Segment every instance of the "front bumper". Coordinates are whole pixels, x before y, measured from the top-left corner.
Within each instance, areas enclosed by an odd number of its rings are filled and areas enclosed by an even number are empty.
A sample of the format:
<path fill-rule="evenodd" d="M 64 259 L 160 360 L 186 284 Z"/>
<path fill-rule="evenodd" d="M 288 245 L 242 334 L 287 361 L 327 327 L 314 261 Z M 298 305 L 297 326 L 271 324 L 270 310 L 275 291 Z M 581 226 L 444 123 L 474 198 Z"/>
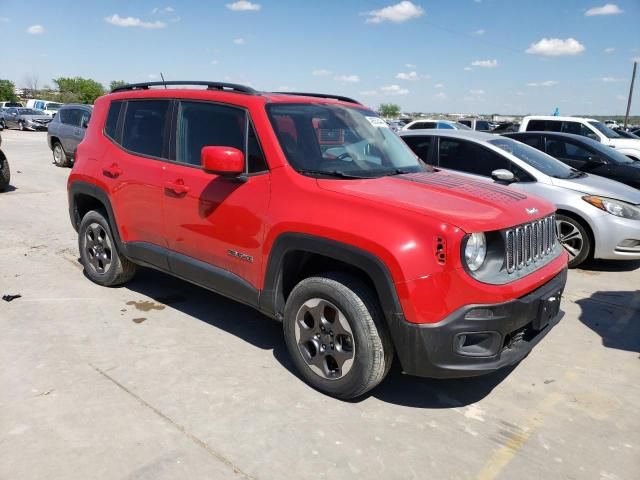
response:
<path fill-rule="evenodd" d="M 560 310 L 540 325 L 540 313 L 549 303 L 544 300 L 554 297 L 559 302 L 566 283 L 567 273 L 566 269 L 535 290 L 518 299 L 498 304 L 467 305 L 450 314 L 443 320 L 434 324 L 416 324 L 408 322 L 399 316 L 392 318 L 389 324 L 397 353 L 405 373 L 424 377 L 443 378 L 466 377 L 486 374 L 521 361 L 532 349 L 562 318 L 563 314 Z"/>
<path fill-rule="evenodd" d="M 595 237 L 595 243 L 594 258 L 599 259 L 623 259 L 631 260 L 640 259 L 640 245 L 637 245 L 633 240 L 640 241 L 640 221 L 618 217 L 608 213 L 604 213 L 593 219 L 592 229 Z"/>

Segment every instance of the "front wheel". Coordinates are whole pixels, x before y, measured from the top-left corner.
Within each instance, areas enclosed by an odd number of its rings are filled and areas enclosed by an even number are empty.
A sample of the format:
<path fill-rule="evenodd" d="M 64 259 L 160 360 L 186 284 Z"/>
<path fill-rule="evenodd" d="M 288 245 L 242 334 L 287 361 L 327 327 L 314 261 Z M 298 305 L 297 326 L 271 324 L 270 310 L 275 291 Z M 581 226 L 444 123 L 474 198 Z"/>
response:
<path fill-rule="evenodd" d="M 561 214 L 556 214 L 556 220 L 558 239 L 560 243 L 568 253 L 569 257 L 568 268 L 575 268 L 586 260 L 591 253 L 592 247 L 592 243 L 589 235 L 582 223 L 575 219 Z"/>
<path fill-rule="evenodd" d="M 18 127 L 20 131 L 24 131 L 25 129 L 24 124 L 21 120 L 18 124 Z"/>
<path fill-rule="evenodd" d="M 10 169 L 8 161 L 3 155 L 0 150 L 0 191 L 4 191 L 9 185 L 10 181 Z"/>
<path fill-rule="evenodd" d="M 306 278 L 296 285 L 286 301 L 283 325 L 287 348 L 298 371 L 311 386 L 324 393 L 338 398 L 347 399 L 358 397 L 378 385 L 387 375 L 393 359 L 393 348 L 377 298 L 368 286 L 353 276 L 341 273 L 329 273 L 322 276 Z"/>

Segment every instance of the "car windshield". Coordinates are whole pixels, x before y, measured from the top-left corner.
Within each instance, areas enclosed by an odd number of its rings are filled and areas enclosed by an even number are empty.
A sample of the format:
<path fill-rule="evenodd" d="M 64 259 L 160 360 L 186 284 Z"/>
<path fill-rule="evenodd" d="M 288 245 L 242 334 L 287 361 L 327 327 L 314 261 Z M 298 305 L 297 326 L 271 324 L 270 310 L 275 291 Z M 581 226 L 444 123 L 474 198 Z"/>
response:
<path fill-rule="evenodd" d="M 332 104 L 271 104 L 267 106 L 269 118 L 288 161 L 298 172 L 309 175 L 329 176 L 339 178 L 374 178 L 387 175 L 424 171 L 425 169 L 417 157 L 377 114 L 369 110 Z"/>
<path fill-rule="evenodd" d="M 620 164 L 632 164 L 635 162 L 625 155 L 608 146 L 604 145 L 597 141 L 596 141 L 586 137 L 580 140 L 584 141 L 590 148 L 594 149 L 603 154 L 604 157 L 609 161 L 613 163 Z"/>
<path fill-rule="evenodd" d="M 58 110 L 62 105 L 63 104 L 55 103 L 48 103 L 45 108 L 48 110 Z"/>
<path fill-rule="evenodd" d="M 603 123 L 596 121 L 589 121 L 588 123 L 598 130 L 598 131 L 604 135 L 609 138 L 621 138 L 621 136 L 610 128 L 603 124 Z"/>
<path fill-rule="evenodd" d="M 27 108 L 18 108 L 18 113 L 22 115 L 44 115 L 44 111 L 35 109 Z"/>
<path fill-rule="evenodd" d="M 569 167 L 552 157 L 530 146 L 514 140 L 505 137 L 490 140 L 487 142 L 513 155 L 527 164 L 545 174 L 555 178 L 572 178 L 582 175 L 578 171 Z"/>

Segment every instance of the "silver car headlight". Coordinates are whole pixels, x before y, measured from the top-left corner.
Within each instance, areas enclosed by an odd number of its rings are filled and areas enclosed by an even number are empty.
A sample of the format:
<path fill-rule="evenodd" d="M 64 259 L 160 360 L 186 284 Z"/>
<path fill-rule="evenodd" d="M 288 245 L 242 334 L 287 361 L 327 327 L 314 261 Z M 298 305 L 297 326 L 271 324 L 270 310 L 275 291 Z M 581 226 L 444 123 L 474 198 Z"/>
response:
<path fill-rule="evenodd" d="M 581 198 L 588 203 L 612 215 L 629 219 L 640 220 L 640 208 L 632 204 L 618 200 L 610 199 L 605 197 L 593 196 L 585 196 Z"/>
<path fill-rule="evenodd" d="M 487 245 L 484 233 L 474 233 L 468 236 L 464 250 L 464 260 L 469 270 L 475 272 L 482 266 L 485 260 L 487 252 Z"/>

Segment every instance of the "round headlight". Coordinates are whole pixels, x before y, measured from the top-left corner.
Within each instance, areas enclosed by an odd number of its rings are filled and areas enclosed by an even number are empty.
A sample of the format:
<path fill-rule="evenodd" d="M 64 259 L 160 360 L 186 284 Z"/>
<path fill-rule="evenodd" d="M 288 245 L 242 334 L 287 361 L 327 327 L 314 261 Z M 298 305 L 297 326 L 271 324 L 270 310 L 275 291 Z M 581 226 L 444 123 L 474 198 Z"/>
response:
<path fill-rule="evenodd" d="M 468 238 L 466 244 L 464 253 L 466 264 L 471 271 L 477 271 L 482 265 L 486 257 L 487 248 L 486 247 L 486 239 L 484 233 L 473 233 Z"/>

